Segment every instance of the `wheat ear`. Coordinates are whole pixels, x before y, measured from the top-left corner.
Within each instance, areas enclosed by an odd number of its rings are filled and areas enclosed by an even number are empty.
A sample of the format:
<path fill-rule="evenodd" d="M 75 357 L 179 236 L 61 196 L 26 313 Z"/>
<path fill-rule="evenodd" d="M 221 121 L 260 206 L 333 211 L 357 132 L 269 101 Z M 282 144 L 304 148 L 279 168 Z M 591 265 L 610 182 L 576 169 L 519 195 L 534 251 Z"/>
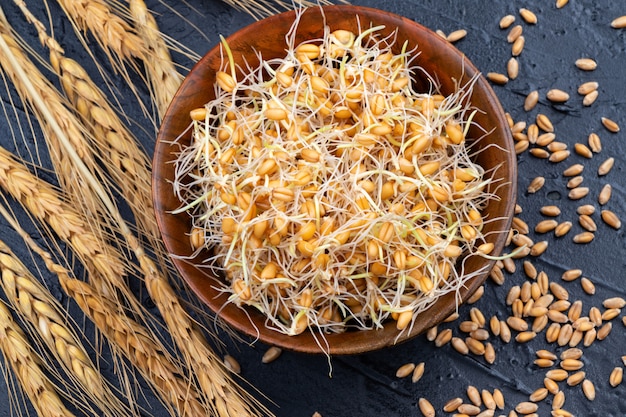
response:
<path fill-rule="evenodd" d="M 81 119 L 91 132 L 90 138 L 93 142 L 93 148 L 103 160 L 106 169 L 132 211 L 138 228 L 148 239 L 155 248 L 159 246 L 159 233 L 151 197 L 151 185 L 150 162 L 144 150 L 138 145 L 138 141 L 120 119 L 103 93 L 91 79 L 88 74 L 78 62 L 65 56 L 63 50 L 54 38 L 48 35 L 42 22 L 35 18 L 22 0 L 14 0 L 27 19 L 37 30 L 40 40 L 50 51 L 50 62 L 59 79 L 66 96 Z"/>
<path fill-rule="evenodd" d="M 144 62 L 153 94 L 159 116 L 161 120 L 166 111 L 172 98 L 177 91 L 182 81 L 182 76 L 176 69 L 171 57 L 169 49 L 159 30 L 156 20 L 150 12 L 143 0 L 128 0 L 129 5 L 130 15 L 139 35 L 143 40 L 148 50 L 149 59 Z"/>
<path fill-rule="evenodd" d="M 71 271 L 52 260 L 52 256 L 41 248 L 14 220 L 6 219 L 24 240 L 30 249 L 41 257 L 49 271 L 56 275 L 65 293 L 72 299 L 107 339 L 114 351 L 120 353 L 127 358 L 152 386 L 171 412 L 183 416 L 195 417 L 205 415 L 209 412 L 198 400 L 198 392 L 190 382 L 180 377 L 184 373 L 178 362 L 160 345 L 146 328 L 126 315 L 118 304 L 89 284 L 71 277 Z"/>
<path fill-rule="evenodd" d="M 19 381 L 23 392 L 28 396 L 39 416 L 60 417 L 69 417 L 73 415 L 64 405 L 56 391 L 53 384 L 46 375 L 42 367 L 41 361 L 30 345 L 26 336 L 14 320 L 9 310 L 4 302 L 0 302 L 0 348 L 5 358 Z"/>
<path fill-rule="evenodd" d="M 107 415 L 126 417 L 139 414 L 137 411 L 133 412 L 117 398 L 92 362 L 73 329 L 66 324 L 66 320 L 62 314 L 62 308 L 57 301 L 49 292 L 27 269 L 4 242 L 0 241 L 0 269 L 1 275 L 0 284 L 12 306 L 30 325 L 63 367 L 66 373 L 76 384 L 76 388 L 79 392 L 88 394 L 90 400 Z M 0 205 L 0 210 L 6 219 L 9 213 Z"/>

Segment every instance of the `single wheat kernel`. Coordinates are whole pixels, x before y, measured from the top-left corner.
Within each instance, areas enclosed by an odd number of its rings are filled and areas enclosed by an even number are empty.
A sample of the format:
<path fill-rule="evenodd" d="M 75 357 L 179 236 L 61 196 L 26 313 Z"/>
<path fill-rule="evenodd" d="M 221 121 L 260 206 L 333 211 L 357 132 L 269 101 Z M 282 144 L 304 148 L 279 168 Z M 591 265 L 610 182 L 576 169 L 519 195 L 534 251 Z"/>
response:
<path fill-rule="evenodd" d="M 536 412 L 538 409 L 538 405 L 532 402 L 528 401 L 529 402 L 521 402 L 515 406 L 515 411 L 521 414 L 527 415 Z"/>
<path fill-rule="evenodd" d="M 509 316 L 506 321 L 506 322 L 510 328 L 519 332 L 523 332 L 528 330 L 528 323 L 524 320 L 522 318 L 513 316 Z"/>
<path fill-rule="evenodd" d="M 569 269 L 571 270 L 567 270 L 562 274 L 561 279 L 565 281 L 572 281 L 578 278 L 582 275 L 582 270 L 580 269 Z"/>
<path fill-rule="evenodd" d="M 490 364 L 492 364 L 495 362 L 496 356 L 495 350 L 492 344 L 488 342 L 488 343 L 485 344 L 485 348 L 484 357 L 486 362 Z"/>
<path fill-rule="evenodd" d="M 612 322 L 607 322 L 601 327 L 597 330 L 597 334 L 596 336 L 597 340 L 604 340 L 610 333 L 612 329 Z"/>
<path fill-rule="evenodd" d="M 603 301 L 603 306 L 608 309 L 609 308 L 618 308 L 620 309 L 625 307 L 626 305 L 626 301 L 624 298 L 620 297 L 611 297 L 613 298 L 608 298 Z"/>
<path fill-rule="evenodd" d="M 582 205 L 577 208 L 576 212 L 580 215 L 589 215 L 589 216 L 595 213 L 595 208 L 592 204 L 588 204 L 586 205 Z"/>
<path fill-rule="evenodd" d="M 556 137 L 555 133 L 550 132 L 546 132 L 539 135 L 537 138 L 536 144 L 539 146 L 548 146 L 553 142 L 555 141 Z"/>
<path fill-rule="evenodd" d="M 554 232 L 556 237 L 560 237 L 563 236 L 569 232 L 572 226 L 572 222 L 568 221 L 564 221 L 566 222 L 559 223 L 555 229 Z"/>
<path fill-rule="evenodd" d="M 488 330 L 483 328 L 480 328 L 470 332 L 469 336 L 474 339 L 481 341 L 485 341 L 489 339 L 490 336 Z"/>
<path fill-rule="evenodd" d="M 545 182 L 545 177 L 539 176 L 533 179 L 530 183 L 527 188 L 527 192 L 533 194 L 531 193 L 535 193 L 538 191 L 544 186 Z"/>
<path fill-rule="evenodd" d="M 579 216 L 579 223 L 583 229 L 584 229 L 590 232 L 594 232 L 597 230 L 597 226 L 595 222 L 589 215 L 584 215 L 584 214 Z"/>
<path fill-rule="evenodd" d="M 482 311 L 475 307 L 470 308 L 469 316 L 470 314 L 470 319 L 478 324 L 479 328 L 484 328 L 486 323 L 486 321 Z"/>
<path fill-rule="evenodd" d="M 493 393 L 493 398 L 495 402 L 497 409 L 502 410 L 504 409 L 505 405 L 505 400 L 503 394 L 501 390 L 496 388 Z"/>
<path fill-rule="evenodd" d="M 613 168 L 614 164 L 615 161 L 613 157 L 608 157 L 605 161 L 601 163 L 598 169 L 598 175 L 601 176 L 607 175 L 611 170 Z"/>
<path fill-rule="evenodd" d="M 483 356 L 485 352 L 485 346 L 482 342 L 471 337 L 467 337 L 466 339 L 465 337 L 465 342 L 468 347 L 470 352 L 475 355 L 479 356 Z"/>
<path fill-rule="evenodd" d="M 572 189 L 580 186 L 584 180 L 584 177 L 582 176 L 575 176 L 577 177 L 573 177 L 567 182 L 566 186 L 568 189 Z"/>
<path fill-rule="evenodd" d="M 543 358 L 536 358 L 533 363 L 539 367 L 542 368 L 550 368 L 555 365 L 553 364 L 556 363 L 552 360 Z"/>
<path fill-rule="evenodd" d="M 529 111 L 531 110 L 537 105 L 539 97 L 539 94 L 537 90 L 532 90 L 526 97 L 524 103 L 524 109 L 525 111 Z"/>
<path fill-rule="evenodd" d="M 515 16 L 510 14 L 502 17 L 499 22 L 499 27 L 502 29 L 506 29 L 510 27 L 515 21 Z"/>
<path fill-rule="evenodd" d="M 484 286 L 481 286 L 464 302 L 469 305 L 476 303 L 484 294 L 485 289 Z"/>
<path fill-rule="evenodd" d="M 578 200 L 583 198 L 588 195 L 589 191 L 589 187 L 577 187 L 573 189 L 568 193 L 568 198 L 572 200 Z"/>
<path fill-rule="evenodd" d="M 623 368 L 621 367 L 615 367 L 611 373 L 609 378 L 609 382 L 612 387 L 616 387 L 621 384 L 623 377 Z"/>
<path fill-rule="evenodd" d="M 523 32 L 523 27 L 519 24 L 512 27 L 507 35 L 507 42 L 509 43 L 513 43 L 521 36 Z"/>
<path fill-rule="evenodd" d="M 527 331 L 519 333 L 515 336 L 515 340 L 519 343 L 524 343 L 528 342 L 536 337 L 537 335 L 538 334 L 533 331 Z"/>
<path fill-rule="evenodd" d="M 591 346 L 596 339 L 597 337 L 597 332 L 595 329 L 591 329 L 585 333 L 583 340 L 583 344 L 586 348 L 587 347 Z"/>
<path fill-rule="evenodd" d="M 574 148 L 575 152 L 579 155 L 589 159 L 592 158 L 593 154 L 591 150 L 591 149 L 584 144 L 580 143 L 575 143 Z"/>
<path fill-rule="evenodd" d="M 582 174 L 584 167 L 582 164 L 574 164 L 563 171 L 563 175 L 567 177 L 577 176 L 578 175 Z"/>
<path fill-rule="evenodd" d="M 225 368 L 232 372 L 236 374 L 238 374 L 242 371 L 240 365 L 236 359 L 232 356 L 228 354 L 224 356 L 223 361 Z"/>
<path fill-rule="evenodd" d="M 601 215 L 602 220 L 609 226 L 615 229 L 620 229 L 621 227 L 621 221 L 614 212 L 604 209 L 606 210 L 602 210 Z"/>
<path fill-rule="evenodd" d="M 569 320 L 573 322 L 577 320 L 581 317 L 583 304 L 581 300 L 577 300 L 573 303 L 572 303 L 570 309 L 569 307 L 568 316 Z"/>
<path fill-rule="evenodd" d="M 620 29 L 622 28 L 626 28 L 626 15 L 615 18 L 611 23 L 611 27 L 614 28 Z"/>
<path fill-rule="evenodd" d="M 556 8 L 559 9 L 563 7 L 568 4 L 569 0 L 556 0 Z"/>
<path fill-rule="evenodd" d="M 569 157 L 571 151 L 567 150 L 560 150 L 552 153 L 548 158 L 550 162 L 556 163 L 561 162 Z"/>
<path fill-rule="evenodd" d="M 499 85 L 503 85 L 507 83 L 510 79 L 504 74 L 496 72 L 488 72 L 487 75 L 487 79 L 494 83 Z"/>
<path fill-rule="evenodd" d="M 600 84 L 596 81 L 589 81 L 584 83 L 583 83 L 578 87 L 577 92 L 581 95 L 586 95 L 592 92 L 597 90 Z"/>
<path fill-rule="evenodd" d="M 494 265 L 494 266 L 490 272 L 489 276 L 492 281 L 497 285 L 503 285 L 505 281 L 505 277 L 501 267 Z"/>
<path fill-rule="evenodd" d="M 596 394 L 594 385 L 590 380 L 586 379 L 582 382 L 582 389 L 585 396 L 589 401 L 594 401 Z"/>
<path fill-rule="evenodd" d="M 481 411 L 480 407 L 473 404 L 469 404 L 465 403 L 459 406 L 456 411 L 462 415 L 464 414 L 468 416 L 474 416 L 478 415 Z"/>
<path fill-rule="evenodd" d="M 528 24 L 536 24 L 537 22 L 537 18 L 536 14 L 528 9 L 524 8 L 520 8 L 519 11 L 520 15 L 524 21 Z"/>
<path fill-rule="evenodd" d="M 509 290 L 505 301 L 508 306 L 511 306 L 515 300 L 520 298 L 521 291 L 521 287 L 518 285 L 514 286 L 512 286 Z"/>
<path fill-rule="evenodd" d="M 451 340 L 452 336 L 452 330 L 450 329 L 446 329 L 444 330 L 438 334 L 435 340 L 435 346 L 437 347 L 441 347 L 448 343 Z"/>
<path fill-rule="evenodd" d="M 549 378 L 544 378 L 544 385 L 547 390 L 552 394 L 555 395 L 559 392 L 559 387 L 557 383 L 553 380 Z"/>
<path fill-rule="evenodd" d="M 521 34 L 513 43 L 513 44 L 511 48 L 511 52 L 512 56 L 516 57 L 519 56 L 522 52 L 524 48 L 525 44 L 525 37 Z"/>
<path fill-rule="evenodd" d="M 265 352 L 262 358 L 262 363 L 266 364 L 270 363 L 274 361 L 281 355 L 282 351 L 282 349 L 278 347 L 274 346 L 272 346 Z"/>
<path fill-rule="evenodd" d="M 511 242 L 518 247 L 527 246 L 527 247 L 531 247 L 534 243 L 532 239 L 526 235 L 518 234 L 516 234 L 512 237 Z"/>
<path fill-rule="evenodd" d="M 426 363 L 422 362 L 415 366 L 415 367 L 412 373 L 412 378 L 411 376 L 412 383 L 417 383 L 422 377 L 424 373 L 425 364 Z"/>
<path fill-rule="evenodd" d="M 526 151 L 529 147 L 530 143 L 527 141 L 518 141 L 520 142 L 516 142 L 514 146 L 515 152 L 517 155 L 521 154 Z"/>
<path fill-rule="evenodd" d="M 541 129 L 546 132 L 554 132 L 554 128 L 552 123 L 551 121 L 545 114 L 539 113 L 536 117 L 536 123 L 540 129 Z"/>
<path fill-rule="evenodd" d="M 553 398 L 552 407 L 553 410 L 561 409 L 563 406 L 565 402 L 565 395 L 563 391 L 556 391 L 558 392 L 554 393 L 555 397 Z"/>
<path fill-rule="evenodd" d="M 559 382 L 563 381 L 567 379 L 569 375 L 568 372 L 562 369 L 553 369 L 546 372 L 546 377 L 558 382 Z"/>
<path fill-rule="evenodd" d="M 538 402 L 543 400 L 548 396 L 549 392 L 546 387 L 541 387 L 536 390 L 529 396 L 529 400 L 532 402 Z"/>
<path fill-rule="evenodd" d="M 398 368 L 396 372 L 396 377 L 399 378 L 404 378 L 411 374 L 414 370 L 416 366 L 414 363 L 406 363 Z"/>
<path fill-rule="evenodd" d="M 561 327 L 557 340 L 557 344 L 560 346 L 564 346 L 568 344 L 570 340 L 574 330 L 573 327 L 569 324 L 565 324 Z"/>
<path fill-rule="evenodd" d="M 616 122 L 611 119 L 602 116 L 601 121 L 604 127 L 609 131 L 613 133 L 616 133 L 620 131 L 620 127 L 619 126 Z"/>
<path fill-rule="evenodd" d="M 616 308 L 612 308 L 604 311 L 601 315 L 601 319 L 604 321 L 609 321 L 617 317 L 621 313 L 621 309 Z"/>
<path fill-rule="evenodd" d="M 569 345 L 570 347 L 574 347 L 578 346 L 583 339 L 584 333 L 583 331 L 579 330 L 575 330 L 572 335 L 570 339 Z"/>
<path fill-rule="evenodd" d="M 552 102 L 557 103 L 561 103 L 566 102 L 570 98 L 569 94 L 562 90 L 558 89 L 554 88 L 556 89 L 550 89 L 546 94 L 546 98 Z"/>
<path fill-rule="evenodd" d="M 535 352 L 536 356 L 539 358 L 543 359 L 556 360 L 557 358 L 556 354 L 546 349 L 540 349 Z"/>
<path fill-rule="evenodd" d="M 457 337 L 453 337 L 451 341 L 451 344 L 456 351 L 461 354 L 466 355 L 469 353 L 469 349 L 465 342 L 461 338 Z"/>
<path fill-rule="evenodd" d="M 550 158 L 551 154 L 546 150 L 541 148 L 534 148 L 530 149 L 529 153 L 535 157 L 541 159 L 546 159 Z"/>
<path fill-rule="evenodd" d="M 548 328 L 546 331 L 546 341 L 549 343 L 554 343 L 558 338 L 560 331 L 561 327 L 559 323 L 552 323 Z"/>
<path fill-rule="evenodd" d="M 538 288 L 539 286 L 540 293 L 540 297 L 536 299 L 535 303 L 535 307 L 543 307 L 550 308 L 552 305 L 554 300 L 554 296 L 551 294 L 543 294 L 543 293 L 540 286 L 538 282 L 536 282 Z"/>
<path fill-rule="evenodd" d="M 588 318 L 590 322 L 591 322 L 596 326 L 601 326 L 602 324 L 602 315 L 599 309 L 599 308 L 595 307 L 595 306 L 590 309 Z"/>
<path fill-rule="evenodd" d="M 538 273 L 534 265 L 529 261 L 524 261 L 523 264 L 523 269 L 526 276 L 531 279 L 536 279 Z"/>
<path fill-rule="evenodd" d="M 424 398 L 419 398 L 418 403 L 420 410 L 424 417 L 435 417 L 436 414 L 433 406 L 428 400 Z"/>
<path fill-rule="evenodd" d="M 548 242 L 549 241 L 546 240 L 535 243 L 531 248 L 530 253 L 531 256 L 539 256 L 545 252 L 548 246 Z"/>
<path fill-rule="evenodd" d="M 562 360 L 559 364 L 561 368 L 566 370 L 569 371 L 576 371 L 581 369 L 584 365 L 584 364 L 581 360 L 570 358 L 569 358 Z"/>
<path fill-rule="evenodd" d="M 505 321 L 500 321 L 500 339 L 505 343 L 509 343 L 511 340 L 511 333 L 510 329 L 508 325 Z"/>
<path fill-rule="evenodd" d="M 609 184 L 605 184 L 602 188 L 598 196 L 598 201 L 600 205 L 604 205 L 607 204 L 611 197 L 612 191 L 612 186 Z"/>
<path fill-rule="evenodd" d="M 427 330 L 426 335 L 427 340 L 431 342 L 435 341 L 436 338 L 438 334 L 438 328 L 437 326 L 433 326 Z"/>
<path fill-rule="evenodd" d="M 448 34 L 446 38 L 448 42 L 453 43 L 454 43 L 462 39 L 467 36 L 467 31 L 464 29 L 458 29 Z"/>
<path fill-rule="evenodd" d="M 546 219 L 548 220 L 543 220 L 536 224 L 535 229 L 534 229 L 536 233 L 541 233 L 541 234 L 549 232 L 553 230 L 557 227 L 558 223 L 556 220 L 550 219 Z"/>
<path fill-rule="evenodd" d="M 444 412 L 449 413 L 455 412 L 458 408 L 463 402 L 462 398 L 458 397 L 456 397 L 446 402 L 442 409 Z"/>
<path fill-rule="evenodd" d="M 582 102 L 583 106 L 588 107 L 592 105 L 597 99 L 599 95 L 599 94 L 598 90 L 594 90 L 585 95 Z"/>
<path fill-rule="evenodd" d="M 509 78 L 509 79 L 513 80 L 517 78 L 519 74 L 519 63 L 517 59 L 514 57 L 512 57 L 508 60 L 507 65 L 507 74 Z"/>
<path fill-rule="evenodd" d="M 451 314 L 444 320 L 445 323 L 449 323 L 454 321 L 458 319 L 459 315 L 459 313 L 455 312 Z"/>
<path fill-rule="evenodd" d="M 590 150 L 595 153 L 599 153 L 602 149 L 602 146 L 600 138 L 597 134 L 592 132 L 588 137 L 588 145 Z"/>
<path fill-rule="evenodd" d="M 482 399 L 479 391 L 475 386 L 469 385 L 466 390 L 466 391 L 468 398 L 472 404 L 479 407 L 482 406 Z"/>
<path fill-rule="evenodd" d="M 585 277 L 584 276 L 581 280 L 581 286 L 583 290 L 586 294 L 591 295 L 595 294 L 596 291 L 595 286 L 591 280 Z"/>
<path fill-rule="evenodd" d="M 576 234 L 573 238 L 573 242 L 579 244 L 585 244 L 591 242 L 595 237 L 595 235 L 591 232 L 581 232 L 583 233 Z"/>
<path fill-rule="evenodd" d="M 551 152 L 563 151 L 568 149 L 568 145 L 566 143 L 558 141 L 554 141 L 547 145 L 547 149 Z"/>
<path fill-rule="evenodd" d="M 582 70 L 587 71 L 592 71 L 596 69 L 597 65 L 596 61 L 590 58 L 580 58 L 575 61 L 575 63 L 576 67 Z"/>
<path fill-rule="evenodd" d="M 548 313 L 547 314 L 551 322 L 563 324 L 567 323 L 569 320 L 567 316 L 567 315 L 562 312 L 553 309 L 549 309 Z"/>

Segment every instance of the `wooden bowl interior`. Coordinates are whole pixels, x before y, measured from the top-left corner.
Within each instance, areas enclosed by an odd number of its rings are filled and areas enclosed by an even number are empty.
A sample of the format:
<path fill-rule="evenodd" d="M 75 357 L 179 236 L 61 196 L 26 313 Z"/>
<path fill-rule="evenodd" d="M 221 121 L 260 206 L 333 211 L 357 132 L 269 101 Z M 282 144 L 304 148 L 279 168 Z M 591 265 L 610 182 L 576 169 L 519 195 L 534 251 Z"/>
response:
<path fill-rule="evenodd" d="M 186 214 L 172 215 L 171 211 L 179 207 L 179 202 L 173 193 L 171 184 L 174 178 L 174 160 L 178 147 L 171 144 L 190 124 L 189 111 L 203 105 L 214 98 L 215 72 L 223 66 L 219 47 L 215 47 L 199 61 L 184 81 L 168 110 L 158 135 L 153 164 L 153 196 L 158 222 L 167 250 L 174 255 L 173 262 L 182 276 L 203 302 L 231 327 L 268 344 L 302 352 L 321 353 L 315 333 L 307 332 L 297 336 L 287 336 L 264 327 L 264 316 L 253 310 L 243 310 L 226 302 L 227 296 L 217 290 L 216 279 L 195 264 L 201 264 L 206 254 L 191 260 L 184 260 L 192 255 L 188 234 L 191 222 Z M 329 6 L 324 8 L 324 17 L 319 8 L 307 9 L 301 18 L 296 37 L 296 43 L 322 37 L 322 21 L 332 29 L 344 29 L 356 32 L 371 25 L 385 25 L 382 34 L 390 34 L 397 29 L 398 47 L 407 39 L 411 48 L 418 47 L 419 55 L 414 62 L 439 82 L 441 94 L 450 94 L 477 74 L 478 70 L 456 49 L 433 32 L 410 20 L 387 12 L 355 6 Z M 482 111 L 474 117 L 477 124 L 490 133 L 478 143 L 483 150 L 477 155 L 477 162 L 487 170 L 495 171 L 495 178 L 502 179 L 493 190 L 500 198 L 491 201 L 483 213 L 489 216 L 484 232 L 495 245 L 494 254 L 501 253 L 506 235 L 501 232 L 509 229 L 515 203 L 516 187 L 516 162 L 512 139 L 501 107 L 493 91 L 484 78 L 480 77 L 474 86 L 471 103 Z M 328 344 L 325 350 L 332 354 L 349 354 L 375 350 L 411 338 L 443 320 L 456 309 L 456 294 L 448 294 L 419 316 L 411 330 L 398 337 L 395 322 L 389 322 L 382 330 L 354 331 L 324 336 Z M 286 46 L 285 35 L 291 27 L 295 16 L 295 12 L 288 12 L 254 23 L 226 39 L 238 64 L 256 66 L 259 62 L 255 51 L 260 51 L 265 59 L 284 56 Z M 470 257 L 465 264 L 465 272 L 470 273 L 483 269 L 483 273 L 470 280 L 458 295 L 465 299 L 475 291 L 485 280 L 494 262 L 477 257 Z M 470 137 L 480 137 L 485 134 L 474 128 Z M 422 86 L 428 92 L 428 83 L 424 77 Z M 190 138 L 188 134 L 180 143 L 189 143 Z"/>

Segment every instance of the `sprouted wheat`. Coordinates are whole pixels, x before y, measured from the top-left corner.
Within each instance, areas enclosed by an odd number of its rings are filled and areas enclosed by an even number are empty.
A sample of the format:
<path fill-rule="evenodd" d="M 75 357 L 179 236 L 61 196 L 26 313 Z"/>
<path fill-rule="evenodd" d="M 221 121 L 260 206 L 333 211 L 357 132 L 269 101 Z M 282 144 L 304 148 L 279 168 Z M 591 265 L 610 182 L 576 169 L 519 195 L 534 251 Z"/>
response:
<path fill-rule="evenodd" d="M 192 144 L 183 148 L 177 160 L 175 190 L 183 204 L 178 212 L 188 212 L 193 218 L 192 240 L 196 249 L 210 248 L 213 255 L 209 263 L 227 278 L 230 303 L 253 306 L 267 316 L 266 326 L 292 336 L 312 327 L 327 332 L 342 332 L 349 326 L 364 329 L 380 328 L 387 319 L 394 318 L 400 331 L 410 328 L 417 315 L 445 293 L 456 291 L 471 277 L 455 266 L 462 255 L 488 256 L 494 245 L 485 244 L 481 209 L 492 196 L 487 190 L 492 178 L 472 160 L 472 147 L 466 139 L 475 112 L 468 101 L 474 79 L 447 97 L 435 92 L 417 93 L 411 81 L 424 71 L 411 63 L 418 54 L 404 45 L 395 53 L 397 38 L 379 36 L 380 26 L 354 33 L 326 28 L 324 37 L 294 45 L 296 23 L 287 38 L 289 46 L 284 58 L 262 61 L 258 68 L 248 68 L 243 77 L 237 70 L 226 42 L 221 43 L 229 59 L 216 75 L 216 99 L 191 112 Z"/>

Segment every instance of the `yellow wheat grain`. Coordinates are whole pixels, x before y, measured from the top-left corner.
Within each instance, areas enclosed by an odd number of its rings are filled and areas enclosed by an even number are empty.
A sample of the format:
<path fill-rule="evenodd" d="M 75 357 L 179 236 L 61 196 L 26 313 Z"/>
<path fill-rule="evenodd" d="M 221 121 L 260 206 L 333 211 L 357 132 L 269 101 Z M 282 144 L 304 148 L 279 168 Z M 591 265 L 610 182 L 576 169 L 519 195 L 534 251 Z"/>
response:
<path fill-rule="evenodd" d="M 20 383 L 22 390 L 29 398 L 37 412 L 40 416 L 59 417 L 69 417 L 74 415 L 64 405 L 56 391 L 53 384 L 46 375 L 42 367 L 42 363 L 30 345 L 25 335 L 13 319 L 9 310 L 4 302 L 0 302 L 0 346 L 6 362 L 9 364 Z"/>

